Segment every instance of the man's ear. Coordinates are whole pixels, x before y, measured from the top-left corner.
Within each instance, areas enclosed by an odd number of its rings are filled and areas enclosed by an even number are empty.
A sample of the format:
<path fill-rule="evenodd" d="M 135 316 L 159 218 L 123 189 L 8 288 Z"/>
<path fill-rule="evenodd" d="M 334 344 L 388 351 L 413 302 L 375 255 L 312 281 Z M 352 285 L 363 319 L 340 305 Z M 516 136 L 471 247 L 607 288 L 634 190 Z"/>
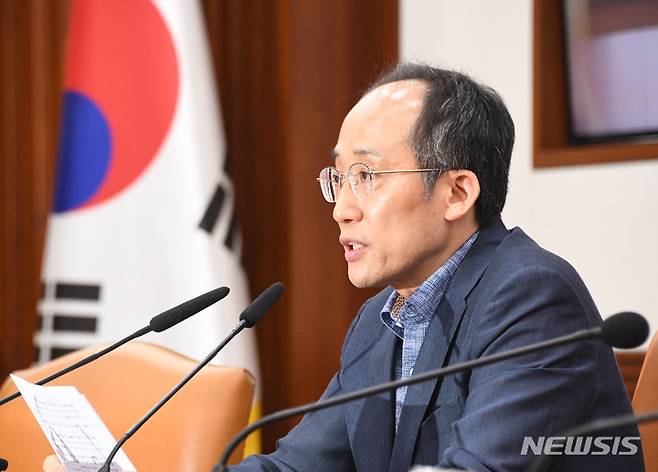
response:
<path fill-rule="evenodd" d="M 466 170 L 450 170 L 445 177 L 448 185 L 448 192 L 446 204 L 445 219 L 452 222 L 456 221 L 462 218 L 472 209 L 474 210 L 475 204 L 480 192 L 480 186 L 478 178 L 473 172 Z"/>

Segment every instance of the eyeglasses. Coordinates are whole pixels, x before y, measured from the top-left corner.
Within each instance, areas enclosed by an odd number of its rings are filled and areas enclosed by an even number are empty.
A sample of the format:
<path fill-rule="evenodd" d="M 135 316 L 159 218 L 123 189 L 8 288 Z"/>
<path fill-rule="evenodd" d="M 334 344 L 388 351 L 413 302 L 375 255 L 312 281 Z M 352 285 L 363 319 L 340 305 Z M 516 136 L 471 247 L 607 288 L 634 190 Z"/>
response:
<path fill-rule="evenodd" d="M 356 163 L 351 164 L 347 172 L 347 178 L 354 194 L 358 197 L 365 197 L 373 193 L 373 180 L 375 175 L 382 174 L 405 173 L 430 172 L 435 171 L 442 172 L 447 170 L 443 168 L 421 169 L 395 170 L 374 170 L 364 163 Z M 329 166 L 322 169 L 317 180 L 320 184 L 322 194 L 326 201 L 330 203 L 335 203 L 342 188 L 345 181 L 345 175 L 332 166 Z"/>

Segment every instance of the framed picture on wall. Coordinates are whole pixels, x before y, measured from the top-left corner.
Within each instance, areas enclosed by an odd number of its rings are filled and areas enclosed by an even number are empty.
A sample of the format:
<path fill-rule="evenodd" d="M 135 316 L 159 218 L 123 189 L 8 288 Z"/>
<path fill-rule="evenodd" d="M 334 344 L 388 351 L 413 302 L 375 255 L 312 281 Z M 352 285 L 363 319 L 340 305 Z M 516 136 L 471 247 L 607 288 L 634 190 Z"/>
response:
<path fill-rule="evenodd" d="M 658 0 L 562 0 L 562 24 L 566 79 L 568 91 L 568 125 L 569 139 L 572 144 L 640 140 L 658 140 Z"/>

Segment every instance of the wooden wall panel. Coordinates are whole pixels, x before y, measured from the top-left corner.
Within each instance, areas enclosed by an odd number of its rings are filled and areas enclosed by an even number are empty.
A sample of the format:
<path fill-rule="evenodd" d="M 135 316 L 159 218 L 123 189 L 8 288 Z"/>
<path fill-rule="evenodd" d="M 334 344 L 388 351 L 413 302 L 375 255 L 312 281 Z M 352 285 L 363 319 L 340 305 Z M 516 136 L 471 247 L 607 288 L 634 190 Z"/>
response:
<path fill-rule="evenodd" d="M 27 366 L 33 360 L 32 337 L 36 324 L 36 305 L 40 290 L 40 265 L 47 218 L 50 206 L 58 110 L 66 5 L 63 0 L 48 2 L 37 0 L 0 2 L 1 47 L 0 113 L 0 373 L 3 377 L 8 371 Z"/>
<path fill-rule="evenodd" d="M 315 179 L 320 169 L 327 165 L 343 117 L 372 78 L 398 58 L 398 6 L 396 0 L 355 2 L 348 0 L 304 2 L 290 0 L 277 2 L 204 2 L 225 119 L 229 152 L 228 167 L 236 185 L 237 209 L 243 235 L 243 260 L 254 295 L 274 280 L 283 280 L 288 290 L 274 311 L 263 320 L 258 328 L 265 411 L 272 411 L 316 399 L 338 367 L 340 349 L 345 332 L 358 307 L 372 292 L 356 290 L 349 283 L 335 224 L 331 218 L 331 206 L 324 202 Z M 264 435 L 265 450 L 272 450 L 275 439 L 286 432 L 296 419 L 267 428 Z"/>
<path fill-rule="evenodd" d="M 335 146 L 342 119 L 379 71 L 397 60 L 397 4 L 393 2 L 370 1 L 354 2 L 348 0 L 329 2 L 291 2 L 289 88 L 294 99 L 290 101 L 290 119 L 287 124 L 289 168 L 291 172 L 290 198 L 291 250 L 291 287 L 297 295 L 292 299 L 290 334 L 295 341 L 291 346 L 290 367 L 292 375 L 288 388 L 292 389 L 296 383 L 304 382 L 307 387 L 290 398 L 292 403 L 309 402 L 317 398 L 338 367 L 340 350 L 344 335 L 358 308 L 368 296 L 375 292 L 354 289 L 347 278 L 343 249 L 338 244 L 339 231 L 331 215 L 333 207 L 322 200 L 316 180 L 319 170 L 332 162 L 329 152 Z"/>
<path fill-rule="evenodd" d="M 273 2 L 210 2 L 205 2 L 209 35 L 219 87 L 228 149 L 227 166 L 236 188 L 236 211 L 240 225 L 243 244 L 243 263 L 248 275 L 251 292 L 253 296 L 278 279 L 286 284 L 287 291 L 275 307 L 259 324 L 258 331 L 264 411 L 268 412 L 288 403 L 288 390 L 280 387 L 286 384 L 290 374 L 288 366 L 290 340 L 288 333 L 291 298 L 296 295 L 290 286 L 289 266 L 290 248 L 288 241 L 290 231 L 288 201 L 288 163 L 285 157 L 286 139 L 283 126 L 288 118 L 286 102 L 281 76 L 281 69 L 286 51 L 281 44 L 281 35 L 278 24 L 282 4 Z M 270 447 L 275 439 L 273 435 L 266 435 L 263 442 Z"/>

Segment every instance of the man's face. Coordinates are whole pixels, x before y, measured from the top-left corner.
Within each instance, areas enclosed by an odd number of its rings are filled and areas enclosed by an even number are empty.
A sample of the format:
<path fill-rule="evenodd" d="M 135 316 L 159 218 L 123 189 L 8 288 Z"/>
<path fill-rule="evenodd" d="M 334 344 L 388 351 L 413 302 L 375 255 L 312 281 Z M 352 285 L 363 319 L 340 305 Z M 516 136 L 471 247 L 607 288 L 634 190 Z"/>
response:
<path fill-rule="evenodd" d="M 444 219 L 446 195 L 443 177 L 439 178 L 430 198 L 426 198 L 422 173 L 374 174 L 372 193 L 356 196 L 346 180 L 333 209 L 333 217 L 340 227 L 340 241 L 345 251 L 350 281 L 357 287 L 375 287 L 391 285 L 403 294 L 416 288 L 446 260 L 448 229 Z M 335 167 L 345 175 L 353 163 L 362 162 L 374 170 L 418 169 L 416 158 L 410 146 L 410 137 L 413 126 L 422 108 L 426 87 L 423 82 L 410 80 L 390 83 L 376 89 L 364 97 L 347 115 L 342 125 L 335 151 Z"/>

